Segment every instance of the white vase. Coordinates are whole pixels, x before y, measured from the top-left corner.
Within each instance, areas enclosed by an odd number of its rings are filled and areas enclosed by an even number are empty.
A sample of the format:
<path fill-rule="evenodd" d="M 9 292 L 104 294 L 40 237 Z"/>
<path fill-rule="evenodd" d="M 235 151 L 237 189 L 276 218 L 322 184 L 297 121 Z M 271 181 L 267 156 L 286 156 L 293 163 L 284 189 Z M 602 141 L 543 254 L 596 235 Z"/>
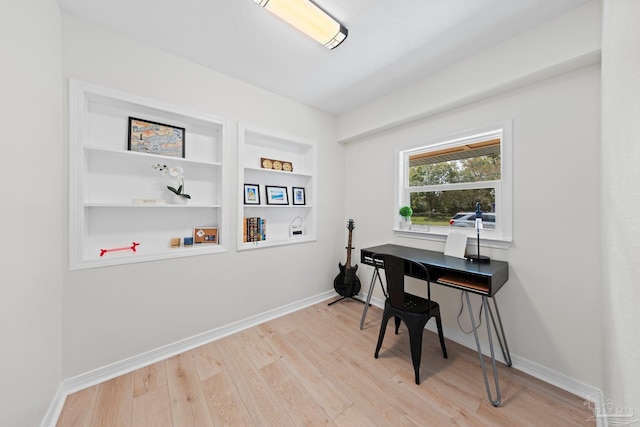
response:
<path fill-rule="evenodd" d="M 410 230 L 411 228 L 411 218 L 409 217 L 405 218 L 402 218 L 399 223 L 400 225 L 400 229 L 403 230 Z"/>
<path fill-rule="evenodd" d="M 172 204 L 180 204 L 182 205 L 187 204 L 189 199 L 188 199 L 185 197 L 175 194 L 173 194 L 172 199 Z"/>

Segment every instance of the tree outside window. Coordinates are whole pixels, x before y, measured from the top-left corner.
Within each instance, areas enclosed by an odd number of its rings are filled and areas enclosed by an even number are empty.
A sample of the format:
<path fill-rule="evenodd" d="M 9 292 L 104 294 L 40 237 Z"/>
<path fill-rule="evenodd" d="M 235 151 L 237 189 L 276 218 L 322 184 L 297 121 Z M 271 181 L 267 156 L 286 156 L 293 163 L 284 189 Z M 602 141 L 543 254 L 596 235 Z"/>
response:
<path fill-rule="evenodd" d="M 473 229 L 475 221 L 471 220 L 467 221 L 463 214 L 474 212 L 478 201 L 482 211 L 489 214 L 485 229 L 496 230 L 502 235 L 510 235 L 510 230 L 505 234 L 502 229 L 501 216 L 504 212 L 502 205 L 505 201 L 503 193 L 504 165 L 504 147 L 503 128 L 485 132 L 477 133 L 400 152 L 400 161 L 403 168 L 400 203 L 408 205 L 413 209 L 412 223 L 418 225 L 427 225 L 432 232 L 434 227 L 448 227 L 441 229 L 444 234 L 452 227 Z M 508 195 L 506 203 L 512 202 Z"/>

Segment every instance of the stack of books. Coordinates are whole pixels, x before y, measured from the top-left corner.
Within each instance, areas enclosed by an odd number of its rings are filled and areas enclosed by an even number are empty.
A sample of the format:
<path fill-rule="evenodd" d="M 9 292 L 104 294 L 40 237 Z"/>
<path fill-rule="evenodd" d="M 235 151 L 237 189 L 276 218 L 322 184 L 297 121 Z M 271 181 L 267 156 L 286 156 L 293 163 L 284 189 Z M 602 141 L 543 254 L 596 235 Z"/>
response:
<path fill-rule="evenodd" d="M 243 223 L 243 242 L 253 242 L 262 241 L 266 240 L 266 222 L 264 218 L 256 217 L 245 217 Z"/>

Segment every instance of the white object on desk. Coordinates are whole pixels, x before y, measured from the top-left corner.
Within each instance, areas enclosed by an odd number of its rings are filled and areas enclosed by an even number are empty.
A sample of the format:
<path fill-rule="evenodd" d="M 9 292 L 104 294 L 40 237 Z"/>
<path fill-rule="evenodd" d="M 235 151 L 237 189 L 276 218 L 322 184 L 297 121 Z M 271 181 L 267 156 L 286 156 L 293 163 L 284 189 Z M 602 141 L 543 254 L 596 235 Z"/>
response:
<path fill-rule="evenodd" d="M 467 242 L 467 235 L 457 232 L 449 232 L 447 238 L 446 245 L 444 253 L 445 255 L 460 258 L 465 259 L 465 253 Z"/>

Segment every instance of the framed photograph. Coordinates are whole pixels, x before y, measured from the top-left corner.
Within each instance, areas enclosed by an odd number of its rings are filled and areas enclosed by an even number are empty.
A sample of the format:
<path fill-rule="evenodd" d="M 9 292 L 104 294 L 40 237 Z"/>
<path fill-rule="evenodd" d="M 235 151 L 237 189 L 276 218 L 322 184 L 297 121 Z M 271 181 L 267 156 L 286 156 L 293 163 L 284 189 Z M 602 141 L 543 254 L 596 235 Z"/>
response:
<path fill-rule="evenodd" d="M 260 203 L 259 185 L 253 184 L 244 184 L 244 205 L 259 205 Z"/>
<path fill-rule="evenodd" d="M 286 187 L 274 186 L 265 186 L 266 192 L 267 204 L 272 205 L 289 205 L 288 198 L 288 193 Z"/>
<path fill-rule="evenodd" d="M 128 150 L 133 151 L 175 157 L 185 158 L 185 129 L 180 127 L 129 117 L 128 142 Z"/>
<path fill-rule="evenodd" d="M 292 204 L 295 205 L 305 205 L 305 189 L 300 187 L 292 187 Z"/>

